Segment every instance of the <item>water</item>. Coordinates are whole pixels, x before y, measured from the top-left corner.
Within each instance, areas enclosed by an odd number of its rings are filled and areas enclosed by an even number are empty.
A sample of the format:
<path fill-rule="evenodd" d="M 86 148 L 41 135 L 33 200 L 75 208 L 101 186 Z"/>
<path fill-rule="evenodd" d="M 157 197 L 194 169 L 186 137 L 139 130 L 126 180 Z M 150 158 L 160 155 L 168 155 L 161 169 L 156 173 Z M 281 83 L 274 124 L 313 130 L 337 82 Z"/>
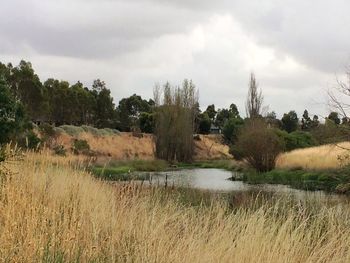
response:
<path fill-rule="evenodd" d="M 187 187 L 225 193 L 238 192 L 266 192 L 278 195 L 292 196 L 301 200 L 306 199 L 324 199 L 328 201 L 347 201 L 349 197 L 335 194 L 329 194 L 322 191 L 309 191 L 294 189 L 284 185 L 263 184 L 255 185 L 248 184 L 241 181 L 233 181 L 228 179 L 237 176 L 237 173 L 220 169 L 183 169 L 181 170 L 162 172 L 155 172 L 149 173 L 152 179 L 152 185 L 165 185 L 166 181 L 168 186 L 176 186 Z"/>

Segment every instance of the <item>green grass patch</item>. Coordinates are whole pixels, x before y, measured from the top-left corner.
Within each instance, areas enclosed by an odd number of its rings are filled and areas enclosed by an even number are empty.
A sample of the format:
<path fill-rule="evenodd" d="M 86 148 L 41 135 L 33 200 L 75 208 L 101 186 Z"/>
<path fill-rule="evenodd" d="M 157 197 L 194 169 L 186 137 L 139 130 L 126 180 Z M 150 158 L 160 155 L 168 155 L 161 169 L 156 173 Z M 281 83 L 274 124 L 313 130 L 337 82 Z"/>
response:
<path fill-rule="evenodd" d="M 236 171 L 240 170 L 240 166 L 239 168 L 232 160 L 214 160 L 212 161 L 204 161 L 189 163 L 181 163 L 177 164 L 177 167 L 180 168 L 192 169 L 193 168 L 211 168 L 222 169 L 232 171 Z"/>
<path fill-rule="evenodd" d="M 280 184 L 289 185 L 294 188 L 306 190 L 323 190 L 329 192 L 343 193 L 350 194 L 350 167 L 335 170 L 313 171 L 308 171 L 296 169 L 294 170 L 273 170 L 269 172 L 264 173 L 248 172 L 243 175 L 243 181 L 253 184 Z"/>
<path fill-rule="evenodd" d="M 95 166 L 90 169 L 91 171 L 96 177 L 108 180 L 124 181 L 135 180 L 148 180 L 150 175 L 143 173 L 136 173 L 139 172 L 148 172 L 163 171 L 167 170 L 169 166 L 168 163 L 162 160 L 133 160 L 131 161 L 116 161 L 112 162 L 105 166 Z"/>

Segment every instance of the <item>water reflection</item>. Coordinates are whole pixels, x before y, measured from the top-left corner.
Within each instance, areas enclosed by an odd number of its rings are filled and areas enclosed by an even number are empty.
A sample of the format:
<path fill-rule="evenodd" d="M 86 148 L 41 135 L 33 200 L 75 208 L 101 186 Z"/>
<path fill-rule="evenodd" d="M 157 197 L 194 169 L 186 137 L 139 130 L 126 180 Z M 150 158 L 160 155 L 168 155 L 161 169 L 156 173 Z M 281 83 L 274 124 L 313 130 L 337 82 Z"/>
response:
<path fill-rule="evenodd" d="M 228 179 L 238 175 L 233 172 L 220 169 L 183 169 L 183 170 L 160 172 L 154 172 L 149 174 L 153 185 L 165 185 L 166 181 L 168 186 L 176 186 L 187 187 L 225 193 L 238 192 L 258 192 L 271 193 L 275 195 L 288 196 L 292 196 L 297 199 L 303 200 L 304 199 L 316 199 L 318 200 L 323 199 L 329 201 L 349 200 L 347 197 L 335 194 L 329 194 L 322 191 L 307 191 L 294 189 L 284 185 L 277 185 L 267 184 L 253 185 L 245 183 L 241 181 L 233 181 Z"/>

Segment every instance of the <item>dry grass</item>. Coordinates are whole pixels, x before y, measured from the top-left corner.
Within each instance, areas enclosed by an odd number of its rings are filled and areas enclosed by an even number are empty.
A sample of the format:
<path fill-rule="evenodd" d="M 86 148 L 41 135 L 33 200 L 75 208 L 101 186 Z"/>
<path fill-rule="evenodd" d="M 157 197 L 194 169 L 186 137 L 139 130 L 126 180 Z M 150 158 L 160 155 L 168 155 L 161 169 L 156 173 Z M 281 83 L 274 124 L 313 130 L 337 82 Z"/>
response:
<path fill-rule="evenodd" d="M 197 160 L 201 160 L 222 159 L 230 159 L 233 157 L 232 156 L 229 152 L 229 146 L 223 143 L 223 139 L 221 135 L 199 135 L 200 139 L 201 140 L 195 140 L 195 154 L 194 158 Z"/>
<path fill-rule="evenodd" d="M 343 149 L 342 147 L 350 149 L 350 142 L 345 142 L 338 145 L 341 147 L 334 145 L 324 145 L 322 146 L 296 150 L 283 154 L 278 158 L 277 163 L 277 168 L 297 168 L 299 167 L 305 169 L 314 169 L 318 170 L 325 169 L 338 168 L 348 163 L 349 160 L 339 161 L 338 156 L 345 156 L 349 154 L 349 150 Z"/>
<path fill-rule="evenodd" d="M 153 136 L 149 134 L 143 134 L 142 138 L 135 137 L 130 133 L 121 133 L 118 135 L 112 135 L 98 136 L 85 132 L 81 132 L 73 138 L 73 137 L 65 133 L 60 134 L 57 140 L 57 143 L 64 145 L 66 149 L 70 149 L 74 138 L 88 140 L 87 141 L 93 151 L 96 152 L 99 158 L 110 158 L 116 160 L 131 160 L 136 159 L 147 160 L 151 160 L 155 158 L 155 146 Z M 213 135 L 200 135 L 201 141 L 195 141 L 195 154 L 194 158 L 197 160 L 224 159 L 228 159 L 233 157 L 229 154 L 229 147 L 223 144 L 221 136 Z"/>
<path fill-rule="evenodd" d="M 214 202 L 210 207 L 192 207 L 179 204 L 175 199 L 167 198 L 156 190 L 146 189 L 139 191 L 136 186 L 113 186 L 94 179 L 88 174 L 70 167 L 76 160 L 54 157 L 47 155 L 28 154 L 23 161 L 10 162 L 4 165 L 10 172 L 3 178 L 0 190 L 0 262 L 86 262 L 90 261 L 99 262 L 241 262 L 350 262 L 350 229 L 349 225 L 350 209 L 347 205 L 317 209 L 316 215 L 310 216 L 302 206 L 294 207 L 281 204 L 267 204 L 255 209 L 243 208 L 232 211 L 220 202 Z"/>

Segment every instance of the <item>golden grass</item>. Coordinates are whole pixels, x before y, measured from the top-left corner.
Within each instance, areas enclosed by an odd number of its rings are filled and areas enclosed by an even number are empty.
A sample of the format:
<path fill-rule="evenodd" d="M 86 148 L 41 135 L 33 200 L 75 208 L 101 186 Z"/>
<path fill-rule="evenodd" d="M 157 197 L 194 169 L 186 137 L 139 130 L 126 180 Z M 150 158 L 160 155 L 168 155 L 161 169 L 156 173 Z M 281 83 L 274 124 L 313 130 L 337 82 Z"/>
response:
<path fill-rule="evenodd" d="M 346 161 L 339 161 L 338 156 L 344 156 L 349 154 L 349 150 L 343 149 L 342 147 L 350 149 L 350 142 L 339 143 L 340 147 L 333 145 L 325 145 L 321 146 L 295 150 L 281 155 L 279 157 L 276 164 L 277 168 L 295 168 L 299 167 L 305 169 L 328 169 L 337 168 L 349 163 Z"/>
<path fill-rule="evenodd" d="M 155 146 L 153 138 L 153 135 L 145 134 L 141 138 L 135 137 L 130 133 L 123 132 L 118 135 L 114 135 L 96 136 L 90 133 L 82 132 L 74 138 L 66 133 L 60 135 L 57 140 L 58 143 L 64 145 L 66 149 L 71 149 L 73 138 L 83 139 L 87 141 L 93 151 L 96 152 L 99 158 L 108 158 L 116 160 L 132 160 L 136 159 L 149 160 L 155 159 Z M 226 159 L 233 158 L 229 153 L 229 147 L 222 142 L 222 137 L 217 135 L 200 135 L 201 140 L 195 142 L 195 160 Z"/>
<path fill-rule="evenodd" d="M 112 185 L 93 179 L 88 173 L 70 167 L 76 160 L 55 157 L 45 154 L 27 154 L 24 160 L 7 162 L 2 169 L 10 171 L 3 177 L 0 192 L 0 262 L 92 262 L 269 262 L 350 262 L 350 220 L 350 208 L 346 205 L 318 209 L 314 216 L 309 216 L 303 207 L 286 206 L 283 210 L 280 204 L 267 204 L 255 209 L 243 208 L 231 211 L 223 203 L 215 202 L 210 207 L 193 207 L 182 205 L 172 198 L 165 198 L 158 190 L 148 189 L 140 190 L 134 185 Z"/>

